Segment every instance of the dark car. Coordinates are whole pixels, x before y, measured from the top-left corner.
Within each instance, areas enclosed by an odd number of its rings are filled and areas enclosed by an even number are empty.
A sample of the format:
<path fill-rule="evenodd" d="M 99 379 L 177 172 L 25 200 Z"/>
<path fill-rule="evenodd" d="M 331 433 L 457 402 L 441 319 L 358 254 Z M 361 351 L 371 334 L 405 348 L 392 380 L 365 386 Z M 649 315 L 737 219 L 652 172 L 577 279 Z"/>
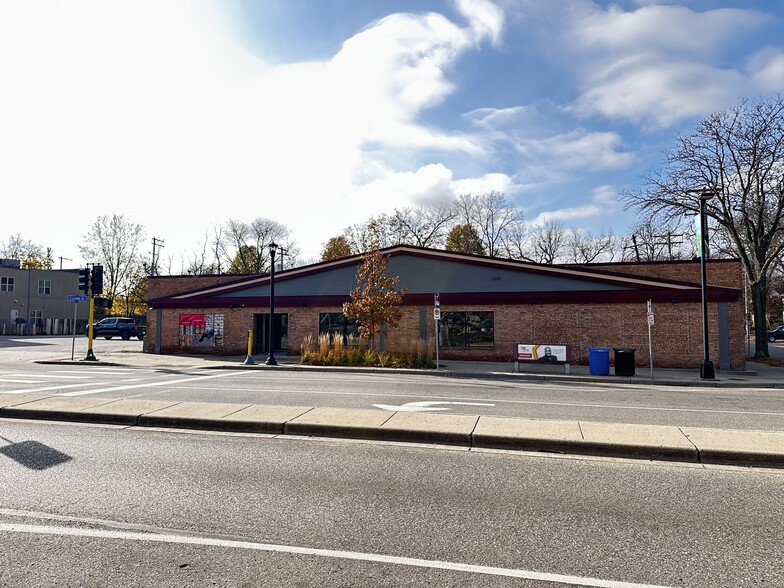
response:
<path fill-rule="evenodd" d="M 784 325 L 782 325 L 768 331 L 767 334 L 768 341 L 773 342 L 784 338 Z"/>
<path fill-rule="evenodd" d="M 106 339 L 112 339 L 112 337 L 119 336 L 124 340 L 128 340 L 133 337 L 137 337 L 139 340 L 143 340 L 145 333 L 145 328 L 135 323 L 134 319 L 125 317 L 110 317 L 101 320 L 93 325 L 93 337 L 103 337 Z"/>

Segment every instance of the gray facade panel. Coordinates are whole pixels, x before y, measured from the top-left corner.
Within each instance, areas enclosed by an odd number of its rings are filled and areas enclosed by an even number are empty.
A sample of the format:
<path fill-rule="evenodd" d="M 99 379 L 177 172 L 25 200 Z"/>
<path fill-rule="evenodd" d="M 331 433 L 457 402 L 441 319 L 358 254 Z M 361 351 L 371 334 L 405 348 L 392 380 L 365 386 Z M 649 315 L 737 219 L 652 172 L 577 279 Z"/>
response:
<path fill-rule="evenodd" d="M 459 293 L 484 292 L 521 292 L 633 290 L 635 288 L 574 278 L 540 274 L 528 272 L 523 268 L 519 270 L 470 264 L 408 256 L 396 256 L 389 259 L 389 270 L 391 275 L 400 277 L 398 287 L 405 287 L 410 294 L 442 292 Z M 357 265 L 329 270 L 328 274 L 314 274 L 288 279 L 283 276 L 275 282 L 276 296 L 300 296 L 345 295 L 356 286 Z M 243 290 L 225 294 L 221 297 L 269 296 L 269 285 L 260 285 Z"/>

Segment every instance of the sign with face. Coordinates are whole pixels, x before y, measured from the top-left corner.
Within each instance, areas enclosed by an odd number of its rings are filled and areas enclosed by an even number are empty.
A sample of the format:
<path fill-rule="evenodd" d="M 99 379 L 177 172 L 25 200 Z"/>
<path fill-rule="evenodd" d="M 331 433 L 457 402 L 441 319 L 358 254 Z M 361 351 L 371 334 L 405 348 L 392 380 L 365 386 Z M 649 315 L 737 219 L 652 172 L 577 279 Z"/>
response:
<path fill-rule="evenodd" d="M 532 361 L 546 363 L 556 363 L 561 362 L 566 363 L 568 360 L 567 346 L 562 345 L 542 344 L 517 344 L 516 360 L 521 361 Z"/>

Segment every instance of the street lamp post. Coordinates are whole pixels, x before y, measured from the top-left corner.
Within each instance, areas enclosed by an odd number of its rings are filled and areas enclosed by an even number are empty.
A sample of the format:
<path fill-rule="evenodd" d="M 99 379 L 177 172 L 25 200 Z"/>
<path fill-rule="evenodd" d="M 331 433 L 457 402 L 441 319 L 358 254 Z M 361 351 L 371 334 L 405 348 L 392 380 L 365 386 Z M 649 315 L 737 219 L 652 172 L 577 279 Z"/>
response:
<path fill-rule="evenodd" d="M 269 314 L 269 342 L 268 340 L 269 352 L 265 365 L 278 365 L 273 353 L 274 329 L 274 286 L 275 264 L 275 255 L 278 247 L 273 241 L 269 245 L 269 249 L 271 258 L 270 273 L 269 300 L 270 311 Z"/>
<path fill-rule="evenodd" d="M 700 379 L 715 379 L 715 374 L 714 367 L 709 354 L 707 287 L 706 256 L 707 254 L 707 225 L 705 211 L 706 202 L 717 194 L 711 190 L 704 190 L 699 193 L 700 205 L 699 211 L 700 227 L 700 246 L 701 252 L 700 256 L 701 274 L 702 322 L 703 320 L 703 358 L 700 368 Z"/>

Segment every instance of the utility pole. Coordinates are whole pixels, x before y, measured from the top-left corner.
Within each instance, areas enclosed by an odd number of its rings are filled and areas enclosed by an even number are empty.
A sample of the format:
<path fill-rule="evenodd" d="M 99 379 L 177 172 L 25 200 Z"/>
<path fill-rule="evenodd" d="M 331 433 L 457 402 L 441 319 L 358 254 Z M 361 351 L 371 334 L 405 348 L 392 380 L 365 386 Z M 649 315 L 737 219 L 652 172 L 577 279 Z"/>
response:
<path fill-rule="evenodd" d="M 72 259 L 71 258 L 67 258 L 60 256 L 58 258 L 60 262 L 60 264 L 59 269 L 62 270 L 63 268 L 63 262 L 64 260 L 68 261 L 72 261 Z"/>
<path fill-rule="evenodd" d="M 152 261 L 150 271 L 150 276 L 158 275 L 158 259 L 160 254 L 159 249 L 163 247 L 163 240 L 153 237 L 152 242 L 153 247 L 152 254 Z"/>

